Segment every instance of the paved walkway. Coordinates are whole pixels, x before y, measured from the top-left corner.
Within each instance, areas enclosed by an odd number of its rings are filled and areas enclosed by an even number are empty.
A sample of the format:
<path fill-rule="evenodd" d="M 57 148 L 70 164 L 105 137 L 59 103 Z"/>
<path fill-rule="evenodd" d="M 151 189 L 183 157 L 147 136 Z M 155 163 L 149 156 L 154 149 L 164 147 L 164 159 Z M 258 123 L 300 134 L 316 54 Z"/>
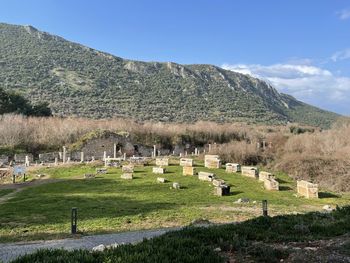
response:
<path fill-rule="evenodd" d="M 87 236 L 77 239 L 70 238 L 70 239 L 53 240 L 45 241 L 36 241 L 23 243 L 23 242 L 10 243 L 0 244 L 0 262 L 2 261 L 5 263 L 15 259 L 20 256 L 25 254 L 32 253 L 39 249 L 52 249 L 63 248 L 68 250 L 79 249 L 86 249 L 90 250 L 95 247 L 101 244 L 105 245 L 109 245 L 126 243 L 135 243 L 141 241 L 145 238 L 147 239 L 155 237 L 166 233 L 167 232 L 180 229 L 181 228 L 168 228 L 166 229 L 162 229 L 126 232 L 113 234 L 96 235 L 92 236 Z"/>

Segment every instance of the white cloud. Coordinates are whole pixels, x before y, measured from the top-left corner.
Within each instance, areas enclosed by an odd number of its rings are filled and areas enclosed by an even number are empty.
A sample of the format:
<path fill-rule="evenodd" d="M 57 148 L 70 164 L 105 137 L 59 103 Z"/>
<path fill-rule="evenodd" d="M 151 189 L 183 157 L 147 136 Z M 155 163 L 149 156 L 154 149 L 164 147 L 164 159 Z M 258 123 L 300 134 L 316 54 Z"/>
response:
<path fill-rule="evenodd" d="M 345 20 L 350 18 L 350 9 L 344 9 L 340 11 L 338 13 L 337 11 L 337 16 L 340 18 L 338 19 Z"/>
<path fill-rule="evenodd" d="M 297 98 L 298 99 L 322 108 L 346 114 L 350 114 L 350 85 L 350 77 L 340 77 L 334 74 L 329 70 L 310 65 L 298 64 L 282 64 L 266 65 L 254 64 L 250 65 L 244 64 L 233 64 L 235 65 L 225 64 L 221 66 L 226 69 L 245 74 L 248 74 L 268 81 L 281 92 L 289 94 Z"/>
<path fill-rule="evenodd" d="M 341 51 L 339 51 L 335 53 L 331 56 L 331 60 L 334 62 L 340 61 L 341 60 L 350 59 L 350 48 L 346 49 Z"/>

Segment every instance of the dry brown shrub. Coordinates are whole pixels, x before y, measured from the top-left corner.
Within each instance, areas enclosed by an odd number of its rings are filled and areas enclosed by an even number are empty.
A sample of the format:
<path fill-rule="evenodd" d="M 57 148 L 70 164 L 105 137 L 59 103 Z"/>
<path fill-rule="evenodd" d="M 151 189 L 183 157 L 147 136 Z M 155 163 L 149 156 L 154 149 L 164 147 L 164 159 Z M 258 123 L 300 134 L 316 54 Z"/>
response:
<path fill-rule="evenodd" d="M 214 153 L 219 154 L 221 159 L 225 162 L 233 162 L 242 164 L 247 165 L 255 165 L 259 163 L 264 159 L 256 144 L 249 143 L 245 141 L 235 141 L 230 143 L 222 144 L 215 148 Z"/>
<path fill-rule="evenodd" d="M 297 179 L 303 179 L 313 181 L 325 187 L 338 191 L 349 191 L 350 189 L 350 162 L 350 122 L 346 121 L 342 123 L 337 123 L 331 130 L 317 132 L 310 134 L 303 134 L 290 137 L 280 152 L 280 156 L 276 156 L 276 161 L 275 168 L 286 172 L 291 176 Z"/>

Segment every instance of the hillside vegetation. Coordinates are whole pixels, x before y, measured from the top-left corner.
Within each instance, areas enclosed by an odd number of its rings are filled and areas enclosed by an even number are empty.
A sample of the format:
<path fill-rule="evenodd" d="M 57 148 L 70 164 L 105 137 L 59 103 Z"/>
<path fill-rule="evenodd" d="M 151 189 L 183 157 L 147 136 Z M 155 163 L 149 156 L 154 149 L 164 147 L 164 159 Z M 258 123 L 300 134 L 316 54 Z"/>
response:
<path fill-rule="evenodd" d="M 329 127 L 339 115 L 301 103 L 290 96 L 278 93 L 274 88 L 265 82 L 255 78 L 223 69 L 212 65 L 182 65 L 174 63 L 143 62 L 127 60 L 74 43 L 38 30 L 30 26 L 16 26 L 1 23 L 0 28 L 0 85 L 7 90 L 20 92 L 33 103 L 47 101 L 56 116 L 76 116 L 94 118 L 119 117 L 132 117 L 139 120 L 148 120 L 182 122 L 191 122 L 202 120 L 221 122 L 234 121 L 243 121 L 254 123 L 280 124 L 290 122 L 298 122 L 318 126 Z"/>
<path fill-rule="evenodd" d="M 50 108 L 49 108 L 47 103 L 40 103 L 36 105 L 31 105 L 28 101 L 28 100 L 24 98 L 20 95 L 18 94 L 5 92 L 0 86 L 0 116 L 1 114 L 12 113 L 21 114 L 31 116 L 51 116 L 52 114 Z"/>

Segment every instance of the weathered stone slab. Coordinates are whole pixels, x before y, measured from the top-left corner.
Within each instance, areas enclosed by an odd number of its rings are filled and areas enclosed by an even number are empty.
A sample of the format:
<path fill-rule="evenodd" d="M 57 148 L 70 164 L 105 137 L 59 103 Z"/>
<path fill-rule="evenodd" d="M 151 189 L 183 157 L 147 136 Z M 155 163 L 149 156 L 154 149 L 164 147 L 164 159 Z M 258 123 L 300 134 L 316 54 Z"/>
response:
<path fill-rule="evenodd" d="M 91 179 L 95 178 L 95 174 L 84 174 L 84 178 L 87 179 Z"/>
<path fill-rule="evenodd" d="M 302 180 L 301 181 L 297 181 L 297 190 L 298 194 L 307 198 L 318 198 L 318 185 Z"/>
<path fill-rule="evenodd" d="M 258 177 L 258 169 L 255 167 L 248 166 L 245 166 L 241 167 L 242 176 L 243 175 L 257 179 Z"/>
<path fill-rule="evenodd" d="M 194 164 L 194 160 L 189 158 L 181 158 L 180 161 L 180 166 L 188 167 L 188 166 L 192 167 Z"/>
<path fill-rule="evenodd" d="M 225 196 L 230 195 L 230 186 L 226 185 L 219 185 L 214 188 L 214 191 L 215 195 L 220 196 Z"/>
<path fill-rule="evenodd" d="M 236 163 L 227 163 L 226 166 L 226 172 L 230 173 L 234 173 L 242 171 L 241 170 L 241 165 Z"/>
<path fill-rule="evenodd" d="M 198 179 L 204 181 L 211 181 L 209 182 L 214 181 L 212 180 L 216 177 L 215 176 L 213 173 L 203 172 L 199 172 L 198 175 Z"/>
<path fill-rule="evenodd" d="M 264 186 L 266 190 L 275 191 L 279 191 L 279 182 L 272 178 L 269 178 L 264 180 Z"/>
<path fill-rule="evenodd" d="M 122 179 L 131 180 L 133 179 L 133 173 L 123 173 L 121 176 Z"/>
<path fill-rule="evenodd" d="M 218 155 L 205 155 L 205 167 L 211 169 L 220 168 L 221 166 L 221 162 Z"/>
<path fill-rule="evenodd" d="M 156 158 L 156 165 L 159 166 L 169 166 L 169 158 Z"/>
<path fill-rule="evenodd" d="M 274 175 L 271 173 L 263 171 L 260 171 L 259 174 L 259 181 L 264 181 L 268 179 L 274 179 Z"/>
<path fill-rule="evenodd" d="M 106 174 L 107 172 L 107 168 L 96 168 L 96 174 Z"/>
<path fill-rule="evenodd" d="M 157 182 L 161 183 L 165 183 L 166 181 L 166 179 L 161 177 L 158 177 L 157 180 Z"/>
<path fill-rule="evenodd" d="M 188 166 L 183 166 L 183 175 L 191 175 L 191 176 L 195 175 L 196 169 L 194 167 Z"/>
<path fill-rule="evenodd" d="M 152 172 L 156 174 L 164 174 L 165 172 L 165 168 L 159 167 L 153 167 Z"/>
<path fill-rule="evenodd" d="M 132 165 L 123 165 L 122 168 L 122 172 L 125 173 L 133 173 L 134 171 L 134 166 Z"/>
<path fill-rule="evenodd" d="M 226 184 L 225 183 L 225 181 L 221 179 L 213 179 L 212 183 L 214 186 L 218 186 Z"/>

